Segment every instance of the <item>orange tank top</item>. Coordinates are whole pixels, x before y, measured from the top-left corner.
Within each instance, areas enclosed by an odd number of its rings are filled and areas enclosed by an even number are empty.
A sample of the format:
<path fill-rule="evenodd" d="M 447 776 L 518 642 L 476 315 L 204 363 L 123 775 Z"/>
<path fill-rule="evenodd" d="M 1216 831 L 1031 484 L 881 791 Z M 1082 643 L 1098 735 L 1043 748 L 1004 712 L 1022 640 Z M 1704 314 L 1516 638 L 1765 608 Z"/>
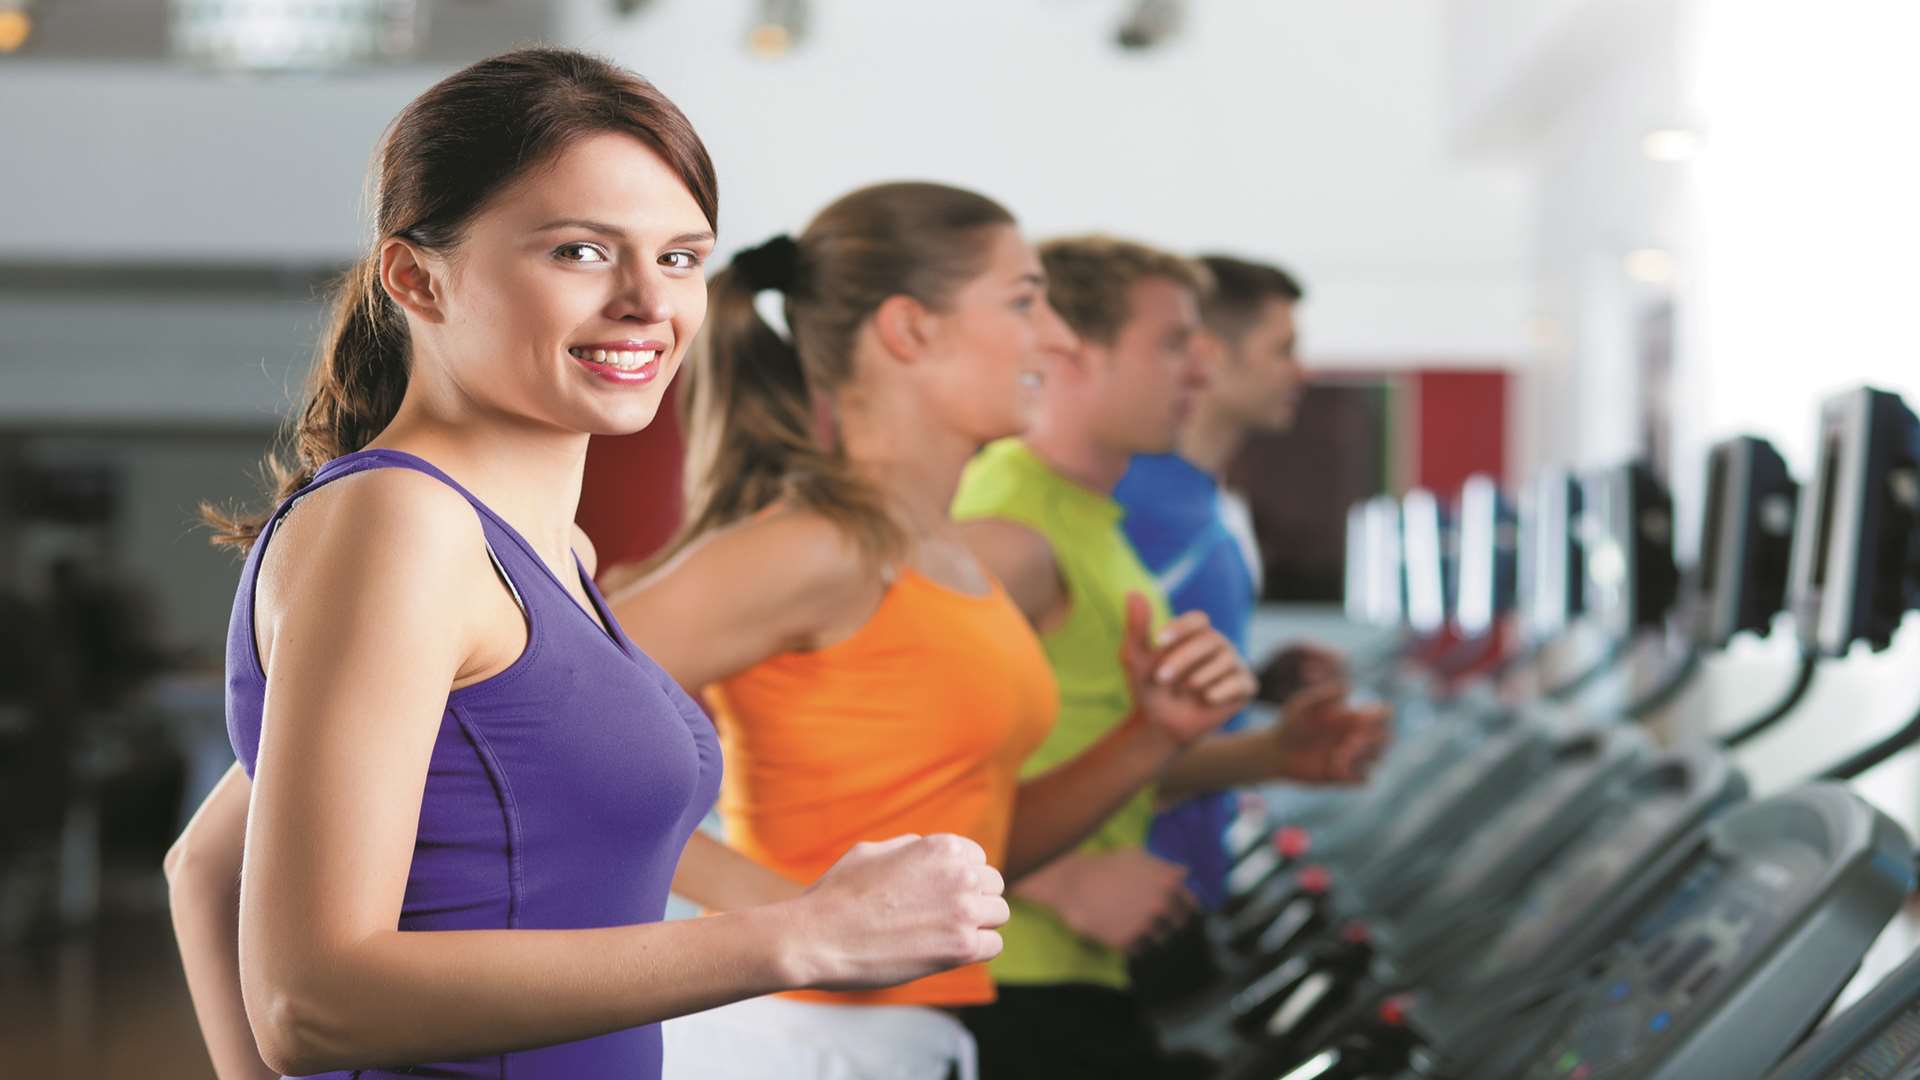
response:
<path fill-rule="evenodd" d="M 729 845 L 800 884 L 814 881 L 855 844 L 910 833 L 952 832 L 978 841 L 994 865 L 1003 866 L 1021 764 L 1049 733 L 1059 705 L 1056 682 L 1039 640 L 1022 614 L 996 582 L 986 595 L 959 593 L 906 568 L 899 573 L 871 618 L 849 638 L 822 649 L 778 655 L 709 688 L 706 695 L 719 729 L 726 766 L 719 806 Z M 879 992 L 799 992 L 793 996 L 830 1003 L 953 1006 L 991 1002 L 995 992 L 985 965 L 973 965 Z"/>

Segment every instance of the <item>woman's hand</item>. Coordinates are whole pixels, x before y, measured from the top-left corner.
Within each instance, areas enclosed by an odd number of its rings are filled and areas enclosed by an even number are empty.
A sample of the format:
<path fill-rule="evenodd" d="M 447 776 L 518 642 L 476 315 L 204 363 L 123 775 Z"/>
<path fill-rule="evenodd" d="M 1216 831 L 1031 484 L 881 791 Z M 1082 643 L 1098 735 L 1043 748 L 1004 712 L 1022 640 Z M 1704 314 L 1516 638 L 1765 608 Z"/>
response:
<path fill-rule="evenodd" d="M 1017 894 L 1048 906 L 1069 928 L 1081 936 L 1121 952 L 1132 952 L 1165 939 L 1184 925 L 1197 909 L 1197 902 L 1184 884 L 1189 872 L 1183 865 L 1156 857 L 1140 847 L 1099 853 L 1076 852 L 1055 861 L 1021 882 Z"/>
<path fill-rule="evenodd" d="M 1350 784 L 1362 782 L 1390 743 L 1390 709 L 1382 704 L 1355 706 L 1347 700 L 1348 689 L 1343 683 L 1325 682 L 1296 692 L 1286 702 L 1282 714 L 1267 731 L 1272 777 L 1310 784 Z"/>
<path fill-rule="evenodd" d="M 798 899 L 789 902 L 803 935 L 795 976 L 801 984 L 820 989 L 870 989 L 896 985 L 944 970 L 991 959 L 1001 951 L 1002 941 L 996 930 L 1010 918 L 1001 873 L 987 863 L 983 849 L 969 838 L 943 834 L 925 837 L 910 835 L 855 846 Z"/>
<path fill-rule="evenodd" d="M 1281 706 L 1297 692 L 1328 682 L 1346 682 L 1348 675 L 1346 659 L 1344 655 L 1328 646 L 1316 642 L 1305 641 L 1292 644 L 1272 655 L 1258 673 L 1258 700 Z"/>
<path fill-rule="evenodd" d="M 1255 689 L 1255 679 L 1230 642 L 1211 626 L 1204 612 L 1192 611 L 1172 619 L 1156 635 L 1151 628 L 1151 610 L 1145 596 L 1132 592 L 1127 599 L 1127 631 L 1121 654 L 1137 711 L 1142 719 L 1180 745 L 1187 745 L 1216 729 L 1248 704 Z"/>

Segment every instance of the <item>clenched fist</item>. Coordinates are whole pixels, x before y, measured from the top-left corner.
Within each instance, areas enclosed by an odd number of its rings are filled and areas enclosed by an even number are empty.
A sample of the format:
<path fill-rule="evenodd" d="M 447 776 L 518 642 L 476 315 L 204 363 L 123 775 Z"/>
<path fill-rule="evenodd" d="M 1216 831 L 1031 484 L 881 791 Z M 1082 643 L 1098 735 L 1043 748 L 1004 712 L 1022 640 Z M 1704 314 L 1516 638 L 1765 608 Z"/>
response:
<path fill-rule="evenodd" d="M 872 989 L 897 985 L 944 970 L 991 959 L 1003 948 L 997 929 L 1010 917 L 1001 874 L 987 863 L 983 849 L 973 840 L 941 833 L 925 837 L 910 835 L 855 846 L 792 905 L 800 920 L 804 942 L 799 981 L 812 988 L 845 990 Z"/>

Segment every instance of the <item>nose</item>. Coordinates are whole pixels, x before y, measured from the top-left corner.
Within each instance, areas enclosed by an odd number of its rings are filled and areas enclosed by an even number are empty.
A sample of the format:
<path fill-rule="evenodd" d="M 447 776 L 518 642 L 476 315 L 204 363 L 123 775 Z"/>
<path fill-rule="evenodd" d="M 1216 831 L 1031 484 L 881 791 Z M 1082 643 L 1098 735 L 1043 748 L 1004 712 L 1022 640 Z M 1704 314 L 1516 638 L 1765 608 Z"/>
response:
<path fill-rule="evenodd" d="M 1203 356 L 1203 351 L 1196 339 L 1195 347 L 1186 349 L 1180 369 L 1180 383 L 1186 389 L 1197 390 L 1205 386 L 1207 379 L 1207 371 Z"/>
<path fill-rule="evenodd" d="M 655 325 L 668 322 L 674 313 L 666 283 L 647 267 L 627 271 L 621 275 L 618 287 L 610 301 L 608 315 L 615 320 L 636 322 L 645 325 Z"/>
<path fill-rule="evenodd" d="M 1079 345 L 1078 337 L 1053 306 L 1043 300 L 1040 306 L 1038 343 L 1041 351 L 1049 355 L 1057 355 L 1070 352 Z"/>

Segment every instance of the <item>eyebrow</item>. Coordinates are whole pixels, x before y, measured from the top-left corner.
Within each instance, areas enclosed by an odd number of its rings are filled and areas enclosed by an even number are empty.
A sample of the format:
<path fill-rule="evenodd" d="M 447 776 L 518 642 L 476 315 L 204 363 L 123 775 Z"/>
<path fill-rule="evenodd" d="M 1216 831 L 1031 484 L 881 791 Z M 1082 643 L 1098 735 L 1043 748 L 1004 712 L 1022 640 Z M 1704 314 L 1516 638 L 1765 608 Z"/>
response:
<path fill-rule="evenodd" d="M 1036 273 L 1026 273 L 1019 276 L 1016 280 L 1017 284 L 1039 286 L 1044 288 L 1047 283 L 1043 275 Z"/>
<path fill-rule="evenodd" d="M 627 235 L 625 231 L 614 225 L 587 219 L 573 219 L 569 218 L 552 221 L 538 227 L 535 232 L 544 232 L 568 228 L 575 228 L 599 233 L 605 235 L 623 238 Z M 696 231 L 678 234 L 669 240 L 669 244 L 688 244 L 714 241 L 716 237 L 712 231 Z"/>

